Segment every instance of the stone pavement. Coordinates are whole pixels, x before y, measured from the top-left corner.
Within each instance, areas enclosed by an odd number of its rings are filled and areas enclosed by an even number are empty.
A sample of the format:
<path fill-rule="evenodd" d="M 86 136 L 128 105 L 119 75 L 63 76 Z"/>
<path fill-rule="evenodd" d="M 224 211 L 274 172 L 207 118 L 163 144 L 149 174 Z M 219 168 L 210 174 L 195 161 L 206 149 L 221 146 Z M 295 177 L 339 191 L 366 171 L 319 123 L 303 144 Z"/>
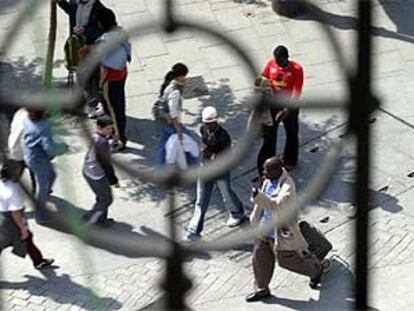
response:
<path fill-rule="evenodd" d="M 381 98 L 383 110 L 375 113 L 371 121 L 374 135 L 373 143 L 371 232 L 371 307 L 381 310 L 410 310 L 413 300 L 410 287 L 414 264 L 414 215 L 412 204 L 414 196 L 413 131 L 414 115 L 411 107 L 414 97 L 411 81 L 414 76 L 414 27 L 411 21 L 414 5 L 408 2 L 375 1 L 375 48 L 374 85 Z M 351 143 L 346 146 L 334 175 L 326 190 L 302 212 L 303 217 L 317 224 L 327 235 L 334 245 L 333 255 L 334 267 L 325 277 L 320 292 L 309 289 L 306 278 L 277 268 L 271 286 L 275 297 L 264 303 L 246 304 L 242 297 L 252 289 L 251 241 L 226 252 L 202 254 L 186 263 L 185 268 L 194 283 L 186 301 L 195 310 L 344 310 L 352 308 L 353 294 L 352 287 L 355 252 L 353 230 L 355 223 L 351 192 L 354 178 L 354 147 Z M 155 308 L 161 294 L 160 285 L 165 268 L 162 259 L 138 258 L 85 245 L 72 235 L 36 225 L 30 220 L 37 242 L 45 254 L 56 259 L 56 268 L 41 273 L 33 269 L 27 260 L 17 259 L 6 250 L 2 256 L 1 295 L 3 310 L 134 310 Z M 129 70 L 127 89 L 129 149 L 114 158 L 135 168 L 153 166 L 157 140 L 150 110 L 163 76 L 174 62 L 181 61 L 189 65 L 191 77 L 203 78 L 209 94 L 186 99 L 184 121 L 196 133 L 202 107 L 214 103 L 218 109 L 225 127 L 229 129 L 236 143 L 239 139 L 250 109 L 247 101 L 251 92 L 251 82 L 241 61 L 217 39 L 186 30 L 170 36 L 155 30 L 132 40 L 134 58 Z M 348 92 L 335 55 L 317 22 L 308 17 L 290 19 L 274 15 L 269 1 L 197 0 L 177 0 L 179 16 L 216 27 L 237 40 L 249 53 L 260 70 L 277 43 L 289 46 L 293 58 L 301 62 L 305 69 L 304 98 L 344 98 Z M 144 183 L 129 174 L 120 171 L 122 188 L 114 190 L 116 199 L 110 211 L 118 223 L 108 230 L 124 234 L 129 238 L 150 237 L 167 238 L 165 223 L 171 217 L 176 217 L 179 229 L 183 229 L 191 216 L 194 199 L 194 186 L 179 190 L 177 208 L 172 215 L 166 212 L 164 192 L 155 185 Z M 47 6 L 43 6 L 24 26 L 1 69 L 9 75 L 0 81 L 3 91 L 15 87 L 25 90 L 36 89 L 39 85 L 47 28 Z M 304 108 L 301 112 L 301 161 L 293 175 L 301 192 L 318 170 L 333 142 L 340 139 L 346 125 L 343 111 L 317 111 Z M 88 209 L 94 200 L 79 171 L 86 148 L 78 123 L 74 122 L 56 128 L 56 140 L 68 144 L 68 151 L 54 161 L 59 175 L 53 201 L 58 207 L 69 206 L 74 209 Z M 322 14 L 338 38 L 348 66 L 354 65 L 355 19 L 354 0 L 319 0 Z M 158 21 L 163 13 L 161 0 L 102 0 L 117 11 L 121 26 L 129 27 L 150 21 Z M 250 179 L 255 176 L 254 165 L 259 142 L 232 173 L 235 188 L 249 209 Z M 204 239 L 213 240 L 238 231 L 225 228 L 226 214 L 215 193 L 205 226 Z M 62 61 L 62 46 L 68 30 L 67 19 L 60 11 L 55 74 L 56 81 L 64 80 L 66 73 Z M 4 34 L 23 1 L 0 1 L 1 26 Z M 285 138 L 280 130 L 279 153 Z M 328 222 L 319 222 L 328 216 Z"/>

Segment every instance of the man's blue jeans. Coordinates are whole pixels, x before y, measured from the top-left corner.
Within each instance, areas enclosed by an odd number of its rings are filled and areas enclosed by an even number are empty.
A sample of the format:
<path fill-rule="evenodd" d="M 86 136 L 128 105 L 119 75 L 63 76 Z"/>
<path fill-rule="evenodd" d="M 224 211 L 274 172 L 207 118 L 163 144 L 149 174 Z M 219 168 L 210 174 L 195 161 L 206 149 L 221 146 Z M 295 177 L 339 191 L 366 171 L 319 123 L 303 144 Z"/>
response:
<path fill-rule="evenodd" d="M 224 204 L 229 211 L 232 217 L 239 219 L 245 217 L 243 205 L 238 197 L 231 187 L 230 180 L 230 173 L 226 173 L 225 175 L 213 180 L 202 182 L 199 180 L 197 183 L 197 196 L 194 213 L 187 230 L 188 234 L 193 235 L 199 235 L 203 229 L 205 217 L 210 201 L 212 191 L 215 184 L 217 184 L 220 193 Z"/>
<path fill-rule="evenodd" d="M 34 163 L 26 163 L 33 174 L 36 186 L 35 197 L 38 202 L 36 206 L 35 212 L 35 216 L 36 222 L 40 223 L 49 221 L 49 218 L 46 213 L 39 209 L 39 206 L 44 206 L 49 198 L 52 191 L 52 187 L 56 178 L 56 174 L 53 167 L 52 163 L 49 161 L 35 161 Z"/>
<path fill-rule="evenodd" d="M 171 135 L 176 133 L 176 128 L 172 125 L 169 124 L 167 125 L 160 126 L 159 131 L 159 144 L 157 154 L 157 164 L 158 166 L 162 166 L 165 164 L 166 160 L 166 144 L 168 140 Z M 181 124 L 183 133 L 187 134 L 190 136 L 192 136 L 191 132 L 184 126 L 182 125 Z"/>
<path fill-rule="evenodd" d="M 107 176 L 97 180 L 94 180 L 84 174 L 83 174 L 85 179 L 93 192 L 96 196 L 96 201 L 91 210 L 86 213 L 84 217 L 88 222 L 93 223 L 99 223 L 104 221 L 107 219 L 108 211 L 109 206 L 112 204 L 113 200 L 111 186 L 109 182 Z"/>

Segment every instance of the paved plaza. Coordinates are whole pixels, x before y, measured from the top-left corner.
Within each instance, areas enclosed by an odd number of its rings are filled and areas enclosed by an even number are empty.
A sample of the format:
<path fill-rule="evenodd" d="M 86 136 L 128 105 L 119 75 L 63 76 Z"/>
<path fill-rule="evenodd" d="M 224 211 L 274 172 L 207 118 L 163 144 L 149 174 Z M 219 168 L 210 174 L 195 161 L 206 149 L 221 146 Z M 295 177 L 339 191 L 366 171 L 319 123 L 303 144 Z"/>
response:
<path fill-rule="evenodd" d="M 372 167 L 370 223 L 370 305 L 373 310 L 413 310 L 412 280 L 414 276 L 414 100 L 414 1 L 375 0 L 373 36 L 374 42 L 373 87 L 381 101 L 381 109 L 372 114 Z M 355 222 L 352 192 L 355 164 L 355 145 L 350 141 L 346 144 L 334 174 L 324 192 L 301 213 L 302 217 L 316 224 L 332 242 L 333 269 L 324 276 L 320 290 L 310 290 L 307 278 L 276 267 L 271 286 L 273 297 L 264 303 L 246 304 L 243 297 L 253 289 L 251 261 L 253 240 L 225 252 L 204 253 L 186 261 L 185 270 L 193 283 L 186 300 L 192 310 L 206 311 L 227 310 L 352 310 L 354 298 L 353 290 L 355 250 L 354 239 Z M 198 133 L 201 109 L 211 103 L 217 107 L 223 124 L 237 144 L 245 128 L 250 109 L 249 98 L 253 94 L 252 81 L 246 66 L 226 44 L 213 37 L 187 29 L 168 35 L 155 28 L 131 39 L 133 55 L 127 80 L 127 135 L 130 141 L 125 152 L 114 155 L 114 159 L 136 169 L 155 165 L 157 137 L 151 109 L 165 74 L 175 62 L 180 61 L 188 65 L 190 78 L 199 83 L 184 102 L 184 121 L 194 133 Z M 29 222 L 39 246 L 46 256 L 56 259 L 54 268 L 40 272 L 31 267 L 29 259 L 20 259 L 7 250 L 2 253 L 0 289 L 2 310 L 156 310 L 162 294 L 161 286 L 165 270 L 165 261 L 157 258 L 137 258 L 116 249 L 110 250 L 85 244 L 71 234 L 37 225 L 31 217 Z M 253 60 L 259 74 L 277 44 L 287 45 L 293 58 L 303 65 L 305 73 L 303 99 L 345 99 L 348 92 L 342 69 L 323 28 L 310 15 L 293 18 L 280 17 L 272 11 L 271 2 L 266 0 L 176 0 L 176 14 L 185 19 L 215 27 L 219 32 L 234 38 Z M 115 200 L 110 209 L 110 217 L 115 218 L 116 224 L 106 230 L 130 239 L 145 237 L 168 239 L 168 220 L 175 216 L 179 232 L 183 230 L 192 215 L 195 197 L 195 185 L 177 189 L 177 206 L 173 213 L 168 213 L 165 190 L 156 185 L 144 182 L 119 169 L 121 189 L 114 189 Z M 3 78 L 0 82 L 1 93 L 13 88 L 25 91 L 36 89 L 40 83 L 48 26 L 48 6 L 43 3 L 21 28 L 1 68 Z M 300 163 L 292 173 L 300 193 L 312 180 L 323 164 L 327 153 L 342 137 L 347 125 L 346 111 L 301 109 L 300 118 Z M 57 207 L 75 211 L 91 209 L 94 198 L 80 171 L 87 146 L 79 122 L 66 118 L 54 132 L 57 142 L 67 145 L 67 151 L 53 161 L 58 175 L 52 198 Z M 354 0 L 314 0 L 338 41 L 346 63 L 352 71 L 356 60 L 356 9 Z M 127 29 L 148 23 L 158 24 L 164 15 L 163 0 L 102 0 L 114 9 L 121 25 Z M 260 140 L 232 173 L 232 183 L 248 209 L 252 208 L 249 198 Z M 207 215 L 203 239 L 215 240 L 243 229 L 229 229 L 225 225 L 228 216 L 214 191 L 214 198 Z M 69 30 L 67 17 L 59 10 L 54 76 L 57 85 L 66 80 L 62 47 Z M 17 13 L 28 0 L 0 0 L 0 38 L 4 37 Z M 278 153 L 282 152 L 284 132 L 279 130 Z"/>

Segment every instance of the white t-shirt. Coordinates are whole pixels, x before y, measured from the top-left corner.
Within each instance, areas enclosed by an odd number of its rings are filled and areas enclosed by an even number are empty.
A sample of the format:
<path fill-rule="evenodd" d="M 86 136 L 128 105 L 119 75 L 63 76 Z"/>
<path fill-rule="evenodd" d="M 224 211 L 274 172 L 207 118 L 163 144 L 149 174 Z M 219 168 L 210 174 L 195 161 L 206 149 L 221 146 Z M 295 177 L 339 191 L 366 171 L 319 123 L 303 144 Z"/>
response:
<path fill-rule="evenodd" d="M 0 212 L 9 212 L 13 211 L 22 210 L 24 207 L 19 184 L 15 183 L 11 181 L 0 181 Z"/>
<path fill-rule="evenodd" d="M 9 158 L 19 161 L 23 161 L 23 140 L 24 124 L 24 120 L 27 115 L 27 110 L 21 107 L 15 114 L 11 123 L 10 129 L 10 133 L 8 139 Z"/>

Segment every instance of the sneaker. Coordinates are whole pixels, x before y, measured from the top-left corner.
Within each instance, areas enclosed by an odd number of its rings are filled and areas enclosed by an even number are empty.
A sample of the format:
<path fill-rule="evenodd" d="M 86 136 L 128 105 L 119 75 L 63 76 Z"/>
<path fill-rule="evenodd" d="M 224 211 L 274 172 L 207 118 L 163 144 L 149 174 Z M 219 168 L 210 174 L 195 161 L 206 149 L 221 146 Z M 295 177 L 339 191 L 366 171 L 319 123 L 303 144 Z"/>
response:
<path fill-rule="evenodd" d="M 236 218 L 230 215 L 227 221 L 226 225 L 231 228 L 238 226 L 243 222 L 244 218 L 245 217 L 237 218 Z"/>
<path fill-rule="evenodd" d="M 105 113 L 105 111 L 103 107 L 102 103 L 99 103 L 95 106 L 97 107 L 91 107 L 88 116 L 88 118 L 92 119 L 97 118 L 104 115 Z"/>
<path fill-rule="evenodd" d="M 199 234 L 194 234 L 187 232 L 186 232 L 181 241 L 186 244 L 190 244 L 200 240 L 201 239 L 201 235 Z"/>
<path fill-rule="evenodd" d="M 245 297 L 246 302 L 254 302 L 263 300 L 272 296 L 269 289 L 262 289 L 264 290 L 259 290 L 251 293 Z"/>
<path fill-rule="evenodd" d="M 47 267 L 51 266 L 54 262 L 54 259 L 48 259 L 44 258 L 37 264 L 35 264 L 35 268 L 39 270 L 40 270 Z"/>
<path fill-rule="evenodd" d="M 310 280 L 309 285 L 311 289 L 316 289 L 318 288 L 320 284 L 323 271 L 321 271 L 316 277 Z"/>

